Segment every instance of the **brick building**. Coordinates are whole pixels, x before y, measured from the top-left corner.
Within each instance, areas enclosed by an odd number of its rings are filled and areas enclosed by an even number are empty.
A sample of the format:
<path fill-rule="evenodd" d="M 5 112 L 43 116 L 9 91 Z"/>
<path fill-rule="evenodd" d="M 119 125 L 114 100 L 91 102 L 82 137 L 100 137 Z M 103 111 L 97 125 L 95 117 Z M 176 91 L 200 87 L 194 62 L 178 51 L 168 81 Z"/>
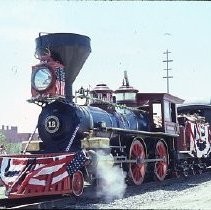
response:
<path fill-rule="evenodd" d="M 19 143 L 23 141 L 27 141 L 30 137 L 33 134 L 29 133 L 18 133 L 18 127 L 16 126 L 10 126 L 12 127 L 2 125 L 2 128 L 0 128 L 0 132 L 5 136 L 8 143 Z M 34 140 L 38 139 L 38 135 L 36 132 L 33 137 Z"/>

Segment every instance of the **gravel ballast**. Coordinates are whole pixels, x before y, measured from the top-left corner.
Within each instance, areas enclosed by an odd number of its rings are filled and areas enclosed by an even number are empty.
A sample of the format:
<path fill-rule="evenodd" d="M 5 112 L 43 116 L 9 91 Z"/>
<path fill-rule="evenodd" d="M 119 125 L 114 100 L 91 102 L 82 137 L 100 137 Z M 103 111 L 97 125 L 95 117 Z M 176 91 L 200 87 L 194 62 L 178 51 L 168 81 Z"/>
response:
<path fill-rule="evenodd" d="M 144 209 L 211 209 L 211 173 L 208 172 L 203 174 L 199 175 L 192 176 L 187 179 L 182 178 L 176 179 L 166 180 L 162 182 L 155 182 L 145 183 L 140 186 L 128 186 L 126 190 L 123 198 L 119 199 L 115 199 L 111 201 L 106 201 L 102 198 L 96 199 L 97 198 L 90 199 L 86 199 L 86 196 L 82 199 L 78 199 L 78 202 L 70 208 L 81 209 Z"/>

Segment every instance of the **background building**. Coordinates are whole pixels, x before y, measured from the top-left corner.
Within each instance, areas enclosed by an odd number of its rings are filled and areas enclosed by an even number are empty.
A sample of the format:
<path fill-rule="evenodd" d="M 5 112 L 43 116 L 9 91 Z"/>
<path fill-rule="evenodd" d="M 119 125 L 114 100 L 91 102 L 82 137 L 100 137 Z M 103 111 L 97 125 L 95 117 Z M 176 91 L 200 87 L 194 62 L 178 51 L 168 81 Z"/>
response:
<path fill-rule="evenodd" d="M 1 129 L 0 127 L 0 131 L 5 137 L 7 142 L 10 143 L 19 143 L 23 141 L 27 141 L 30 137 L 33 134 L 31 133 L 18 133 L 18 127 L 16 126 L 8 126 L 2 125 Z M 33 137 L 33 141 L 34 140 L 38 139 L 38 135 L 36 132 Z"/>

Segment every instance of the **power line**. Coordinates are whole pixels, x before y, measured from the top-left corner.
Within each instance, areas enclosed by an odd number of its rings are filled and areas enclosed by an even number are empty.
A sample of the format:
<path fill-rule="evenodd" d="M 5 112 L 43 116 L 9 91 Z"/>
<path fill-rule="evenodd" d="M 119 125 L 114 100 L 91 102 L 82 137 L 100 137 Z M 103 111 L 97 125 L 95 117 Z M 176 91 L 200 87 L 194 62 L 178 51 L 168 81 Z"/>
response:
<path fill-rule="evenodd" d="M 169 68 L 169 62 L 172 62 L 174 60 L 169 60 L 168 54 L 172 52 L 167 51 L 169 50 L 168 49 L 162 54 L 166 54 L 166 60 L 163 60 L 163 62 L 166 62 L 166 69 L 163 70 L 166 70 L 166 76 L 162 78 L 168 79 L 167 80 L 167 93 L 169 93 L 169 79 L 174 77 L 169 75 L 169 70 L 173 70 Z"/>

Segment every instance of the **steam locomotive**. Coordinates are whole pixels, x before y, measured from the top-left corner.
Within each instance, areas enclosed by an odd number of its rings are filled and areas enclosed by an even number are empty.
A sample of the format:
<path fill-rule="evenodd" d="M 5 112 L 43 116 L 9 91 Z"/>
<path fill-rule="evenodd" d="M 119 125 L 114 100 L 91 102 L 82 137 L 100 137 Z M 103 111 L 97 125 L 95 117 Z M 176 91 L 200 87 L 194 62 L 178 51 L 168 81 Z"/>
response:
<path fill-rule="evenodd" d="M 113 92 L 106 84 L 99 84 L 92 90 L 82 88 L 73 95 L 72 85 L 83 66 L 91 51 L 89 37 L 77 34 L 67 33 L 40 34 L 36 41 L 36 55 L 40 63 L 32 67 L 31 84 L 32 97 L 28 101 L 41 106 L 42 110 L 39 116 L 37 126 L 41 141 L 27 143 L 23 154 L 16 156 L 9 156 L 17 161 L 21 159 L 34 159 L 34 161 L 27 170 L 27 163 L 23 168 L 21 177 L 15 183 L 7 184 L 8 190 L 12 186 L 17 185 L 10 194 L 11 197 L 32 196 L 51 194 L 49 188 L 56 194 L 64 194 L 68 191 L 80 196 L 82 192 L 84 179 L 92 183 L 100 178 L 97 171 L 100 164 L 119 167 L 125 174 L 125 181 L 140 186 L 144 180 L 154 178 L 162 182 L 166 177 L 174 175 L 178 176 L 183 175 L 187 177 L 189 174 L 202 173 L 210 164 L 210 148 L 211 138 L 210 127 L 205 118 L 195 113 L 188 114 L 183 112 L 177 113 L 177 106 L 185 101 L 168 93 L 141 93 L 129 84 L 127 73 L 125 71 L 122 86 Z M 35 169 L 41 170 L 39 165 L 43 165 L 46 159 L 50 159 L 48 163 L 52 164 L 52 160 L 61 160 L 64 155 L 68 156 L 65 167 L 73 172 L 71 176 L 60 180 L 60 184 L 44 182 L 46 191 L 40 188 L 31 188 L 27 191 L 17 192 L 18 186 L 25 182 L 27 187 L 37 175 L 33 175 L 25 181 L 27 175 L 23 173 L 33 174 Z M 45 179 L 51 180 L 53 175 L 49 172 Z M 80 99 L 84 101 L 83 106 L 76 102 Z M 98 156 L 100 151 L 102 159 Z M 77 157 L 83 157 L 78 159 L 74 162 Z"/>

